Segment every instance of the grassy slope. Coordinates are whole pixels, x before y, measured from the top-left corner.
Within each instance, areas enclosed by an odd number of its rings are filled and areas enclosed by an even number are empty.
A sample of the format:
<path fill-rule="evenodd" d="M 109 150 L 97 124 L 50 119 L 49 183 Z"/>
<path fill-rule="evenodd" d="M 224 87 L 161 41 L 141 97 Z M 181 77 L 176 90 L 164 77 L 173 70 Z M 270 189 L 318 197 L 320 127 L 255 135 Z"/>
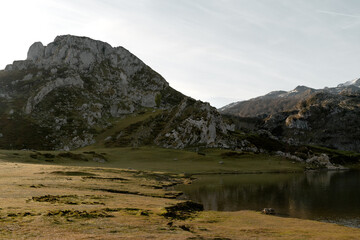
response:
<path fill-rule="evenodd" d="M 105 141 L 104 141 L 107 137 L 112 136 L 132 124 L 143 121 L 151 117 L 154 117 L 159 114 L 162 113 L 162 110 L 149 108 L 150 109 L 145 109 L 141 114 L 128 116 L 122 119 L 116 119 L 112 122 L 113 126 L 105 131 L 99 134 L 96 138 L 96 143 L 92 146 L 103 147 L 105 143 Z"/>
<path fill-rule="evenodd" d="M 278 156 L 271 156 L 264 154 L 254 154 L 250 153 L 232 157 L 225 156 L 223 155 L 232 151 L 217 149 L 208 149 L 202 152 L 206 155 L 200 155 L 195 152 L 183 150 L 166 149 L 154 147 L 128 148 L 94 148 L 92 147 L 71 152 L 75 154 L 79 154 L 89 161 L 82 161 L 60 157 L 58 154 L 62 152 L 48 151 L 38 152 L 44 154 L 35 159 L 30 156 L 35 153 L 31 151 L 22 151 L 0 150 L 0 154 L 6 159 L 13 161 L 41 164 L 55 165 L 94 166 L 106 167 L 156 171 L 191 174 L 218 173 L 252 173 L 275 172 L 298 172 L 303 171 L 305 165 L 298 163 L 292 162 Z M 83 152 L 92 152 L 101 153 L 108 161 L 104 163 L 94 162 L 89 154 Z M 50 158 L 44 157 L 46 153 L 55 155 L 55 158 Z"/>

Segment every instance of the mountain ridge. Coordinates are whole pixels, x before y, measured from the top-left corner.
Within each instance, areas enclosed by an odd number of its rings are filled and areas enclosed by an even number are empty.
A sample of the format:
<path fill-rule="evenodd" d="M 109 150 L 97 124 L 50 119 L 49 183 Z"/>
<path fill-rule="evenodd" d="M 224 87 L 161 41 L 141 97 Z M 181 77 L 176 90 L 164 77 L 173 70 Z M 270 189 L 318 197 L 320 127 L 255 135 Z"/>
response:
<path fill-rule="evenodd" d="M 143 125 L 140 127 L 148 130 L 132 133 L 126 137 L 127 145 L 134 146 L 139 145 L 141 139 L 147 139 L 147 144 L 155 144 L 167 147 L 182 148 L 192 145 L 217 146 L 228 146 L 232 141 L 226 136 L 228 131 L 232 129 L 231 125 L 225 123 L 216 109 L 205 103 L 193 100 L 172 88 L 164 78 L 123 47 L 113 47 L 106 43 L 88 38 L 69 35 L 56 36 L 54 41 L 45 46 L 41 42 L 36 42 L 30 46 L 26 60 L 15 61 L 0 72 L 0 147 L 7 148 L 29 148 L 60 149 L 67 150 L 86 146 L 95 143 L 96 136 L 106 129 L 113 127 L 114 119 L 120 119 L 130 115 L 137 115 L 147 111 L 163 110 L 163 118 L 169 120 L 163 127 L 162 131 L 156 131 Z M 152 118 L 148 126 L 157 125 Z M 116 139 L 120 139 L 124 136 L 119 133 Z M 177 119 L 176 125 L 172 123 L 171 119 Z"/>
<path fill-rule="evenodd" d="M 357 137 L 360 133 L 358 116 L 360 115 L 360 88 L 357 86 L 360 80 L 353 80 L 332 88 L 314 89 L 303 86 L 299 86 L 293 90 L 287 92 L 279 91 L 275 91 L 263 96 L 225 106 L 219 110 L 221 114 L 234 116 L 238 117 L 238 129 L 249 130 L 253 131 L 260 130 L 264 130 L 268 131 L 278 139 L 293 144 L 304 144 L 317 145 L 344 150 L 360 152 L 360 143 Z M 249 119 L 252 119 L 253 124 L 249 125 Z"/>

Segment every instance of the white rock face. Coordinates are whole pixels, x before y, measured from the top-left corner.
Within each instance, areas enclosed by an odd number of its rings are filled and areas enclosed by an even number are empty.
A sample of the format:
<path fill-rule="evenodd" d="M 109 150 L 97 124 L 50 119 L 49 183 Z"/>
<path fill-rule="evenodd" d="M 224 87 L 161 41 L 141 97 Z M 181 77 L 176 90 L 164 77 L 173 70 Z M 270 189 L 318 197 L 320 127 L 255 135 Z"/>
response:
<path fill-rule="evenodd" d="M 291 116 L 286 119 L 286 124 L 288 128 L 306 129 L 309 129 L 308 123 L 304 119 L 300 119 L 294 118 Z"/>
<path fill-rule="evenodd" d="M 40 42 L 35 42 L 34 45 L 33 43 L 29 49 L 27 56 L 27 60 L 36 61 L 42 59 L 44 55 L 44 51 L 45 49 L 42 43 Z"/>
<path fill-rule="evenodd" d="M 336 166 L 331 163 L 328 155 L 326 154 L 322 154 L 319 156 L 313 156 L 313 157 L 306 160 L 306 163 L 313 164 L 317 165 L 317 166 L 325 168 L 329 170 L 341 170 L 348 169 L 340 165 Z"/>
<path fill-rule="evenodd" d="M 170 148 L 182 148 L 186 146 L 190 146 L 196 144 L 203 144 L 209 147 L 227 147 L 226 141 L 223 141 L 223 137 L 227 135 L 228 131 L 231 127 L 224 123 L 219 113 L 207 103 L 197 102 L 193 103 L 191 99 L 184 99 L 182 103 L 178 107 L 177 111 L 171 121 L 178 122 L 178 118 L 183 118 L 185 113 L 189 111 L 188 108 L 192 108 L 196 109 L 185 119 L 181 122 L 176 124 L 174 128 L 167 132 L 165 136 L 166 141 L 160 144 L 165 147 Z"/>

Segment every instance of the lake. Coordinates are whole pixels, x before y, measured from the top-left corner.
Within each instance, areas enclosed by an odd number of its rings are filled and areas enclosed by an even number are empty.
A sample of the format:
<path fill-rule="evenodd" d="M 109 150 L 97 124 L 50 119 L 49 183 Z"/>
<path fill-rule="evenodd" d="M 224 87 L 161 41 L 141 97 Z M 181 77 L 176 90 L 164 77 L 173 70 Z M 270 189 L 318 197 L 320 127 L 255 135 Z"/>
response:
<path fill-rule="evenodd" d="M 175 189 L 184 192 L 183 198 L 198 202 L 203 204 L 206 210 L 226 211 L 253 210 L 259 211 L 266 207 L 274 208 L 276 212 L 279 216 L 309 219 L 330 222 L 353 227 L 360 227 L 360 171 L 315 171 L 297 174 L 245 174 L 231 175 L 227 174 L 219 175 L 208 175 L 196 176 L 197 179 L 191 185 L 179 185 Z"/>

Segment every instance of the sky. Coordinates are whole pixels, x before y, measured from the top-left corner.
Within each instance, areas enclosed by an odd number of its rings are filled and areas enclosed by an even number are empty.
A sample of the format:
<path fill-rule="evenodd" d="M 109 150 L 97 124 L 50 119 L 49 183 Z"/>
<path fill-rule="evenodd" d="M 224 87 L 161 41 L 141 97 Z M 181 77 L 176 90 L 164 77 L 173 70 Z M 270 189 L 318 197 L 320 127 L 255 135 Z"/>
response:
<path fill-rule="evenodd" d="M 59 35 L 69 34 L 88 37 L 107 42 L 113 46 L 123 46 L 164 77 L 172 87 L 193 98 L 208 102 L 218 108 L 235 101 L 244 100 L 259 96 L 275 90 L 291 90 L 300 84 L 315 88 L 332 87 L 344 82 L 360 77 L 360 1 L 356 0 L 31 0 L 3 0 L 0 9 L 0 24 L 2 31 L 0 39 L 0 70 L 15 60 L 22 60 L 26 58 L 28 49 L 33 42 L 40 41 L 45 45 L 51 42 Z"/>

